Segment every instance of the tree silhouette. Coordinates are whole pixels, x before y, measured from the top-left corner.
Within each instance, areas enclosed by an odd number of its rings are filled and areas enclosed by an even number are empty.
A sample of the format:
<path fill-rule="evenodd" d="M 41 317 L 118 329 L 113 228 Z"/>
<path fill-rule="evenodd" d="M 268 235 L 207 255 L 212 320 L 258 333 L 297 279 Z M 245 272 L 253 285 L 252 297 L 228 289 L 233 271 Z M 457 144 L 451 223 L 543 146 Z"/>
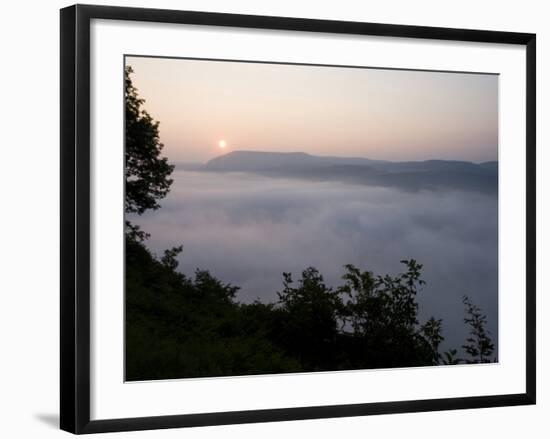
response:
<path fill-rule="evenodd" d="M 338 289 L 350 297 L 346 305 L 346 313 L 353 330 L 354 351 L 359 351 L 354 354 L 353 363 L 360 367 L 390 367 L 438 364 L 439 358 L 438 348 L 443 339 L 441 332 L 441 321 L 432 318 L 420 326 L 417 318 L 418 306 L 416 299 L 418 289 L 426 283 L 421 279 L 422 265 L 413 260 L 402 260 L 408 270 L 397 276 L 375 276 L 371 271 L 362 271 L 353 265 L 345 265 L 346 272 L 343 277 L 345 284 Z"/>
<path fill-rule="evenodd" d="M 163 255 L 160 261 L 164 266 L 174 271 L 176 270 L 179 264 L 177 260 L 177 256 L 183 251 L 183 246 L 182 245 L 165 250 Z"/>
<path fill-rule="evenodd" d="M 448 365 L 455 365 L 460 364 L 462 360 L 457 357 L 457 350 L 455 349 L 451 349 L 443 353 L 441 360 L 441 364 Z"/>
<path fill-rule="evenodd" d="M 465 361 L 458 358 L 456 348 L 439 354 L 439 348 L 443 340 L 441 320 L 433 317 L 422 323 L 418 320 L 417 295 L 423 282 L 421 278 L 422 265 L 413 260 L 404 262 L 404 273 L 392 276 L 363 271 L 352 265 L 346 266 L 342 284 L 332 287 L 328 286 L 317 269 L 309 266 L 295 282 L 290 273 L 283 273 L 283 287 L 276 303 L 239 303 L 236 298 L 239 287 L 224 283 L 205 270 L 197 270 L 192 278 L 177 270 L 177 256 L 182 247 L 171 248 L 157 259 L 140 240 L 127 240 L 126 265 L 126 371 L 128 380 L 163 379 L 189 377 L 216 376 L 422 366 L 442 364 L 458 364 Z M 472 327 L 472 334 L 464 348 L 471 357 L 467 363 L 489 362 L 493 346 L 485 327 L 486 320 L 479 308 L 465 300 L 467 306 L 465 322 Z"/>
<path fill-rule="evenodd" d="M 338 334 L 338 320 L 344 308 L 338 292 L 326 286 L 323 277 L 316 268 L 310 267 L 303 271 L 297 286 L 295 286 L 290 273 L 284 273 L 283 290 L 277 293 L 279 298 L 279 304 L 284 313 L 282 316 L 283 320 L 280 342 L 283 347 L 299 359 L 305 369 L 314 370 L 322 370 L 332 367 L 335 361 L 336 345 Z"/>
<path fill-rule="evenodd" d="M 132 83 L 130 75 L 133 71 L 131 66 L 125 66 L 125 73 L 125 158 L 126 162 L 125 173 L 126 177 L 125 212 L 141 214 L 148 209 L 159 209 L 158 201 L 166 196 L 173 181 L 169 178 L 174 168 L 165 158 L 160 156 L 163 146 L 159 138 L 159 122 L 154 120 L 142 106 L 145 101 L 138 96 L 138 92 Z"/>
<path fill-rule="evenodd" d="M 487 322 L 487 318 L 485 314 L 483 314 L 480 308 L 472 303 L 468 296 L 463 296 L 463 302 L 466 312 L 466 316 L 463 321 L 470 326 L 470 337 L 467 338 L 467 344 L 462 346 L 467 353 L 473 358 L 465 361 L 469 363 L 486 363 L 491 362 L 491 357 L 494 350 L 494 345 L 491 340 L 489 331 L 485 329 Z"/>

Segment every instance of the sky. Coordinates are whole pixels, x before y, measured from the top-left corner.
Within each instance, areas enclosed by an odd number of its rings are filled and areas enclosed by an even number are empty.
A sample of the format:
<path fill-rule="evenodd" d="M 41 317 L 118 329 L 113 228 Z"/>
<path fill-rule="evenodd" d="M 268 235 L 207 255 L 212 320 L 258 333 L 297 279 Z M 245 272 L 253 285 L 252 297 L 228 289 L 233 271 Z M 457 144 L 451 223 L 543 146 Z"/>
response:
<path fill-rule="evenodd" d="M 302 152 L 318 155 L 373 158 L 398 161 L 440 159 L 480 162 L 498 159 L 498 75 L 293 65 L 139 57 L 127 57 L 125 62 L 135 70 L 132 79 L 145 103 L 144 107 L 160 125 L 160 137 L 165 146 L 164 154 L 173 162 L 205 162 L 217 156 L 236 150 Z"/>

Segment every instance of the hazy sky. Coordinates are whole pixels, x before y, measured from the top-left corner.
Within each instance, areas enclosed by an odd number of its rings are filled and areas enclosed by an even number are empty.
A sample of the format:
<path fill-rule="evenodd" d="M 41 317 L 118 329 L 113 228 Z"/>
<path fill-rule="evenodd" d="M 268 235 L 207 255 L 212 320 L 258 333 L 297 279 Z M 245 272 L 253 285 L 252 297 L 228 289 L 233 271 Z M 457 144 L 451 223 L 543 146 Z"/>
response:
<path fill-rule="evenodd" d="M 145 102 L 145 108 L 160 124 L 161 141 L 165 144 L 165 153 L 172 161 L 203 162 L 232 150 L 245 150 L 303 152 L 321 155 L 353 156 L 393 160 L 453 159 L 479 162 L 497 159 L 498 143 L 498 76 L 490 75 L 331 67 L 300 66 L 231 62 L 128 57 L 125 62 L 134 68 L 133 80 Z M 226 142 L 225 148 L 219 148 L 222 140 Z"/>

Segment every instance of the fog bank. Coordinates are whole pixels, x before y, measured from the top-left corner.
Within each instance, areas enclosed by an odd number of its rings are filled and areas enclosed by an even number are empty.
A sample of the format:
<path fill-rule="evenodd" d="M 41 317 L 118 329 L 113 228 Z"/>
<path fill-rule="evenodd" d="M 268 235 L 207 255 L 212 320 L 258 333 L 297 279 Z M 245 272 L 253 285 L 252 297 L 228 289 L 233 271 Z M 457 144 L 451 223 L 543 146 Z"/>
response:
<path fill-rule="evenodd" d="M 397 274 L 401 269 L 400 260 L 414 258 L 424 265 L 423 276 L 427 283 L 418 296 L 421 318 L 443 318 L 445 347 L 460 347 L 466 337 L 461 298 L 466 293 L 487 315 L 494 342 L 497 347 L 497 243 L 498 205 L 496 196 L 457 191 L 405 191 L 395 188 L 384 188 L 350 184 L 267 177 L 243 173 L 224 174 L 175 170 L 171 191 L 160 209 L 131 219 L 152 236 L 146 244 L 157 254 L 174 245 L 183 244 L 184 248 L 179 258 L 181 271 L 191 276 L 196 268 L 206 269 L 222 280 L 242 287 L 237 299 L 246 302 L 255 300 L 276 301 L 276 292 L 282 288 L 282 272 L 292 272 L 297 280 L 301 271 L 309 266 L 318 267 L 328 285 L 339 286 L 344 264 L 350 263 L 378 274 Z"/>

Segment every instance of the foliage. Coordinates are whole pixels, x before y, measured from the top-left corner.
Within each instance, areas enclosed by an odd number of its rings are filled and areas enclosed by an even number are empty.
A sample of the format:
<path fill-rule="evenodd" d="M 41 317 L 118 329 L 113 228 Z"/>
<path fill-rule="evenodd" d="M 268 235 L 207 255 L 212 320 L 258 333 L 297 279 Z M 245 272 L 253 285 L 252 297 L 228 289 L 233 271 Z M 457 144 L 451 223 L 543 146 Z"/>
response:
<path fill-rule="evenodd" d="M 439 359 L 438 347 L 443 339 L 441 332 L 441 320 L 431 319 L 420 326 L 417 317 L 418 306 L 416 299 L 418 289 L 425 283 L 421 278 L 422 265 L 413 260 L 403 260 L 407 271 L 397 276 L 376 276 L 367 270 L 363 272 L 353 265 L 346 265 L 345 284 L 338 290 L 349 297 L 345 310 L 346 319 L 351 323 L 354 352 L 351 361 L 352 367 L 392 367 L 437 364 Z"/>
<path fill-rule="evenodd" d="M 160 156 L 163 146 L 159 138 L 159 122 L 155 121 L 142 106 L 145 101 L 138 96 L 137 90 L 132 83 L 130 75 L 133 71 L 131 66 L 126 66 L 125 71 L 125 142 L 126 177 L 125 212 L 141 214 L 148 209 L 159 209 L 158 201 L 167 195 L 172 181 L 169 177 L 175 167 L 168 163 L 167 159 Z"/>
<path fill-rule="evenodd" d="M 461 360 L 457 357 L 457 350 L 455 349 L 451 349 L 443 353 L 441 361 L 441 364 L 448 365 L 453 365 L 460 364 Z"/>
<path fill-rule="evenodd" d="M 165 250 L 164 254 L 160 261 L 162 265 L 171 270 L 175 270 L 179 264 L 177 260 L 177 256 L 183 251 L 183 247 L 182 245 L 175 247 Z"/>
<path fill-rule="evenodd" d="M 283 273 L 283 291 L 278 293 L 282 322 L 278 342 L 286 351 L 299 360 L 303 367 L 308 370 L 323 370 L 334 367 L 339 334 L 338 319 L 343 310 L 342 300 L 338 292 L 326 286 L 322 276 L 316 268 L 310 267 L 303 271 L 298 286 L 294 287 L 291 273 Z"/>
<path fill-rule="evenodd" d="M 442 321 L 433 317 L 419 324 L 416 297 L 423 282 L 421 278 L 422 266 L 413 260 L 404 261 L 405 271 L 397 276 L 379 276 L 351 265 L 346 266 L 342 284 L 335 288 L 328 287 L 318 270 L 309 266 L 296 282 L 290 273 L 283 273 L 283 286 L 275 303 L 239 303 L 236 299 L 238 287 L 221 282 L 207 271 L 197 270 L 192 278 L 177 271 L 177 258 L 183 247 L 171 248 L 158 259 L 148 250 L 142 241 L 126 236 L 126 351 L 127 379 L 134 380 L 332 370 L 344 370 L 462 363 L 454 349 L 440 354 L 439 347 L 442 341 Z M 477 335 L 472 337 L 466 350 L 472 357 L 468 362 L 487 362 L 493 347 L 484 328 L 486 321 L 478 308 L 470 303 L 465 321 L 474 327 Z"/>
<path fill-rule="evenodd" d="M 273 373 L 302 370 L 299 363 L 270 341 L 270 332 L 276 328 L 277 313 L 271 305 L 259 304 L 241 305 L 233 301 L 238 288 L 215 279 L 209 272 L 197 270 L 193 278 L 189 278 L 173 269 L 171 256 L 157 260 L 142 242 L 126 238 L 126 379 L 131 380 L 141 380 L 188 377 Z"/>
<path fill-rule="evenodd" d="M 463 301 L 466 311 L 466 316 L 463 321 L 470 326 L 470 337 L 467 338 L 467 343 L 461 347 L 471 356 L 471 359 L 465 361 L 469 363 L 486 363 L 491 362 L 491 357 L 494 350 L 494 345 L 491 340 L 489 331 L 485 329 L 487 322 L 487 317 L 482 312 L 480 308 L 472 303 L 468 296 L 464 296 Z"/>

